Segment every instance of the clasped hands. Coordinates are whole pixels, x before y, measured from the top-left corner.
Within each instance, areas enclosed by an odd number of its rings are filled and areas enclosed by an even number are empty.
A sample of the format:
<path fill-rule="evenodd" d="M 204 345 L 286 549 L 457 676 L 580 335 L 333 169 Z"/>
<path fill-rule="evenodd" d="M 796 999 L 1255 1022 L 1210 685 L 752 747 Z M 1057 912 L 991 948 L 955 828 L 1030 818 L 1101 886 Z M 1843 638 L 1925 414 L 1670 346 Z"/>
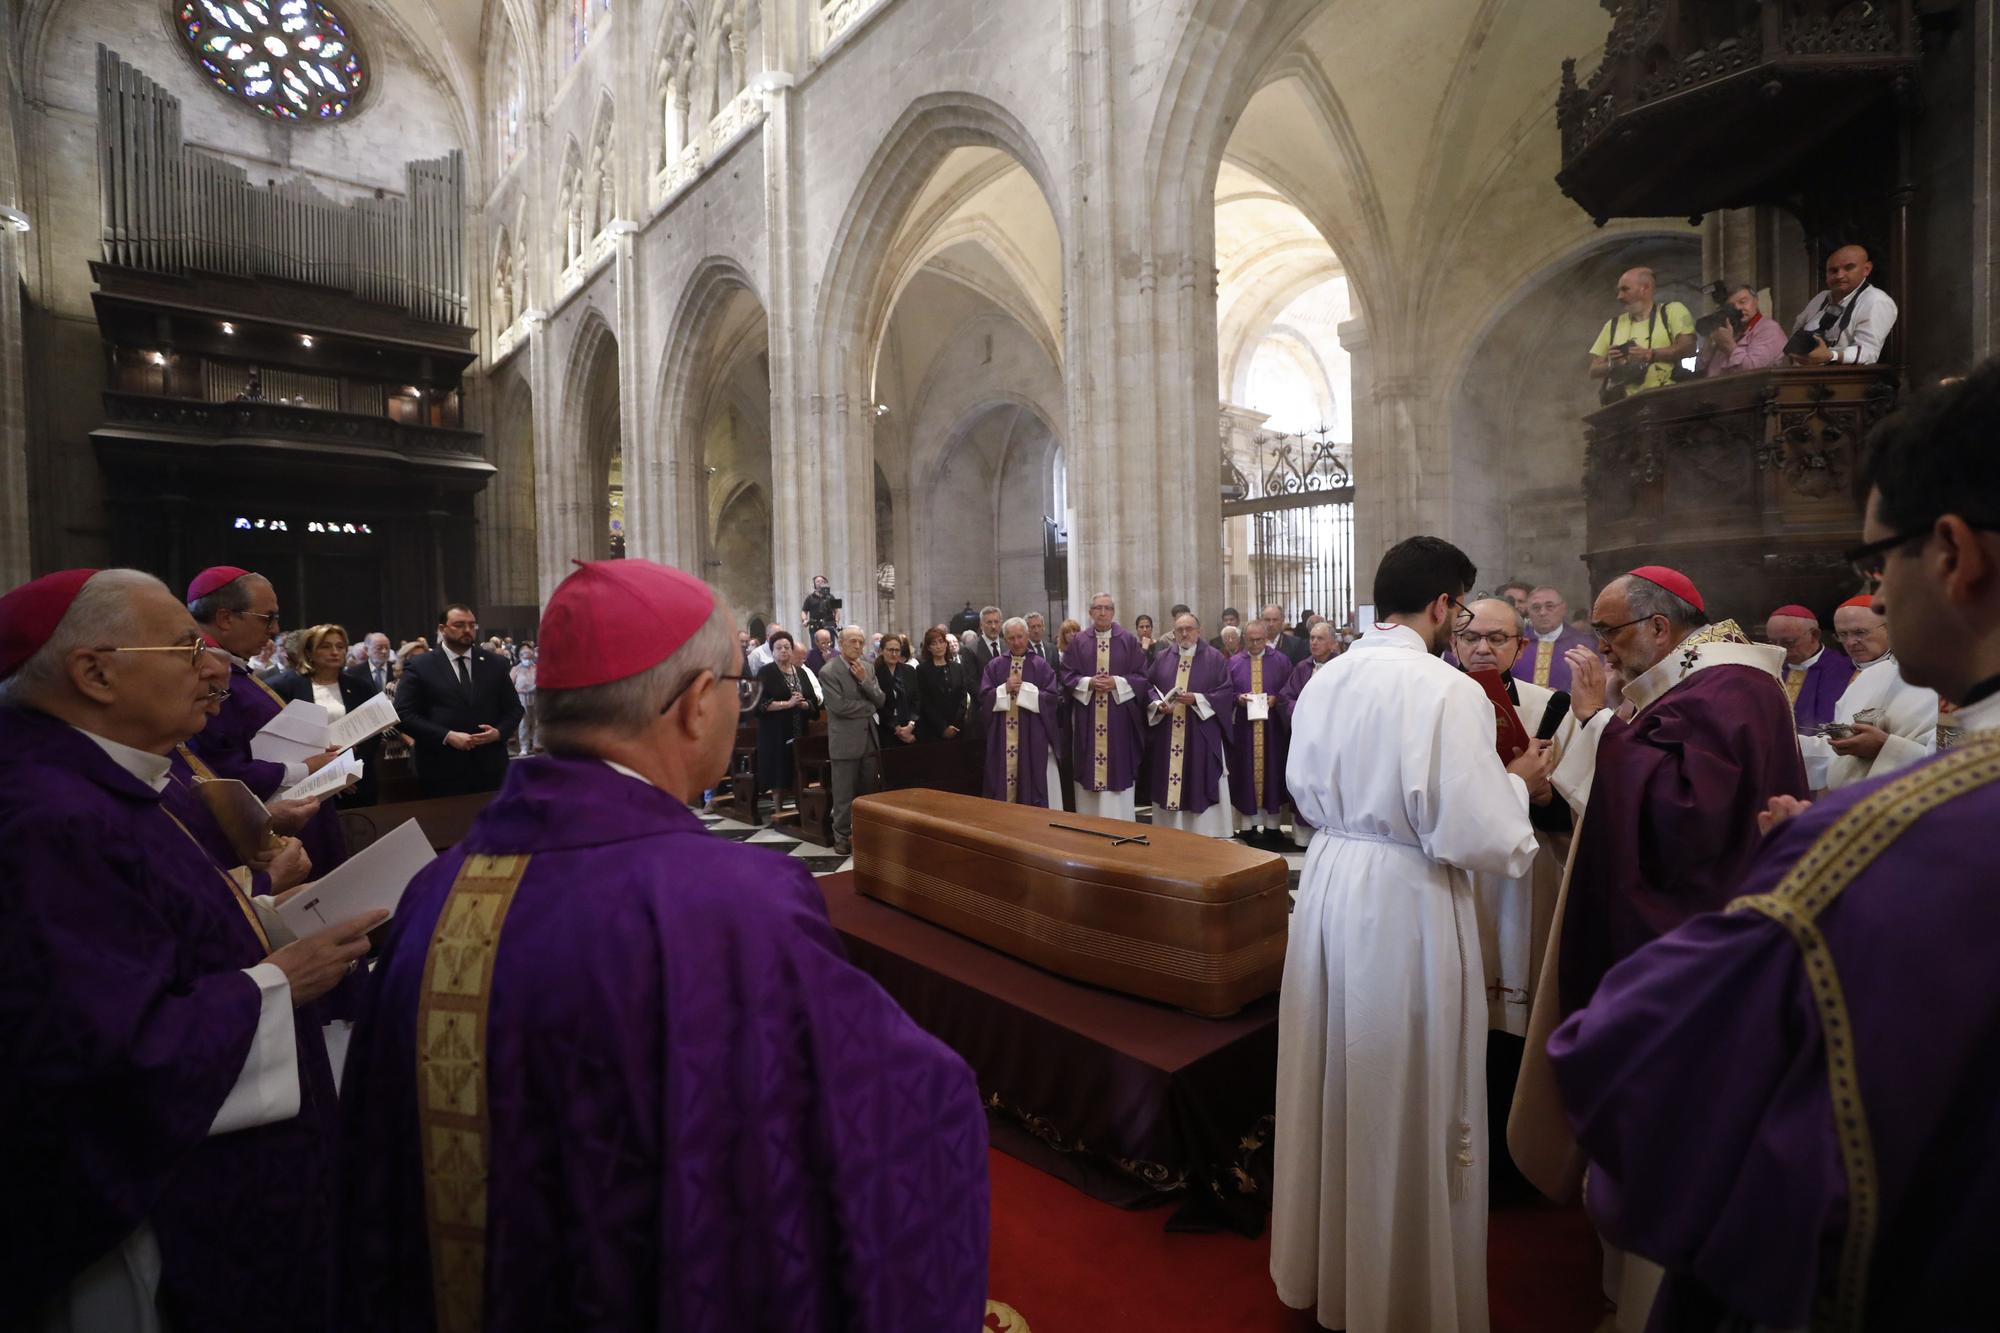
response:
<path fill-rule="evenodd" d="M 490 724 L 484 724 L 475 732 L 450 731 L 446 734 L 445 743 L 456 750 L 467 751 L 501 740 L 501 733 Z"/>

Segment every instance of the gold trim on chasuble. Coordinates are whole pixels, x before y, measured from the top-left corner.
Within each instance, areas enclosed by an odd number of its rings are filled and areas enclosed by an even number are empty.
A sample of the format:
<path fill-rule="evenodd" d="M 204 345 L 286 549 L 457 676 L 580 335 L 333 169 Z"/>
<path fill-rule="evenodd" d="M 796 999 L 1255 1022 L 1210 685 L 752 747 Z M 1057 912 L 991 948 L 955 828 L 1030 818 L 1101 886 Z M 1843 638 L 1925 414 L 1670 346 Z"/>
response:
<path fill-rule="evenodd" d="M 244 674 L 248 680 L 254 683 L 282 710 L 291 702 L 254 673 L 246 670 Z"/>
<path fill-rule="evenodd" d="M 426 954 L 417 1015 L 417 1094 L 423 1158 L 423 1175 L 437 1333 L 478 1333 L 482 1327 L 490 1145 L 486 1052 L 486 1031 L 494 963 L 503 923 L 529 862 L 530 856 L 467 856 L 446 898 Z"/>
<path fill-rule="evenodd" d="M 1019 783 L 1019 752 L 1020 748 L 1019 729 L 1019 695 L 1015 694 L 1010 697 L 1005 726 L 1006 742 L 1006 799 L 1008 803 L 1016 803 Z M 1025 657 L 1012 657 L 1010 671 L 1025 673 Z"/>
<path fill-rule="evenodd" d="M 1853 1032 L 1835 961 L 1815 922 L 1819 914 L 1923 815 L 1944 803 L 2000 781 L 2000 738 L 1983 740 L 1887 784 L 1854 806 L 1823 832 L 1770 893 L 1737 898 L 1726 910 L 1760 912 L 1787 929 L 1799 950 L 1823 1030 L 1831 1103 L 1847 1185 L 1848 1219 L 1835 1286 L 1822 1300 L 1812 1326 L 1853 1333 L 1863 1328 L 1870 1266 L 1881 1209 L 1871 1132 L 1858 1078 Z"/>
<path fill-rule="evenodd" d="M 1187 701 L 1181 697 L 1182 710 L 1172 719 L 1171 727 L 1167 809 L 1179 811 L 1183 808 L 1181 797 L 1187 736 Z M 1176 692 L 1183 694 L 1187 690 L 1194 654 L 1179 658 L 1174 685 Z"/>
<path fill-rule="evenodd" d="M 1548 686 L 1557 640 L 1538 640 L 1536 644 L 1536 655 L 1533 670 L 1532 683 L 1544 687 Z"/>
<path fill-rule="evenodd" d="M 1789 702 L 1795 705 L 1802 691 L 1803 684 L 1807 674 L 1805 669 L 1787 665 L 1783 685 Z"/>
<path fill-rule="evenodd" d="M 1253 814 L 1263 812 L 1265 799 L 1265 723 L 1261 720 L 1251 722 L 1253 730 L 1253 791 L 1254 797 Z M 1250 660 L 1250 694 L 1263 694 L 1263 655 L 1255 655 Z"/>
<path fill-rule="evenodd" d="M 1090 790 L 1101 791 L 1108 789 L 1108 743 L 1111 694 L 1100 693 L 1095 696 L 1092 710 L 1093 720 L 1093 769 Z M 1097 675 L 1110 672 L 1110 635 L 1097 636 L 1095 666 Z"/>
<path fill-rule="evenodd" d="M 183 833 L 227 884 L 232 898 L 245 917 L 266 955 L 273 951 L 270 939 L 249 898 L 242 882 L 218 864 L 202 843 L 172 811 L 163 804 L 158 807 Z"/>

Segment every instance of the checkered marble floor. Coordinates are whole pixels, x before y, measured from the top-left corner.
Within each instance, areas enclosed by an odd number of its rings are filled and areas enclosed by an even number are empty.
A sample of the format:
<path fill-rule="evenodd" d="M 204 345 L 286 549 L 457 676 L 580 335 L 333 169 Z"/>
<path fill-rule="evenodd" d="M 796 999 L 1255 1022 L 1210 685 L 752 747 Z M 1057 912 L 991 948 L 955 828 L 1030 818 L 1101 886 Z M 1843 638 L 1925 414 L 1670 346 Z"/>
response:
<path fill-rule="evenodd" d="M 853 858 L 837 856 L 831 850 L 765 827 L 751 826 L 704 811 L 698 815 L 712 833 L 729 840 L 772 849 L 799 859 L 817 876 L 853 869 Z M 1305 857 L 1305 849 L 1287 845 L 1281 852 L 1289 867 L 1291 892 L 1296 898 Z M 1151 807 L 1143 806 L 1136 811 L 1137 822 L 1151 823 Z"/>

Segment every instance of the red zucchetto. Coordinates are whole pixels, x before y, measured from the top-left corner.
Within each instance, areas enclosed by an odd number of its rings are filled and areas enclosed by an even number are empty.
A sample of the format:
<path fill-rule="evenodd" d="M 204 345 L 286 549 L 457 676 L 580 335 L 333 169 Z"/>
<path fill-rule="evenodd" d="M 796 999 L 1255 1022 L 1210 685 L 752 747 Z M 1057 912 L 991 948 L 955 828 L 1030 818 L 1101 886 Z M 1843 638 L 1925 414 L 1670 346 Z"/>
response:
<path fill-rule="evenodd" d="M 216 566 L 205 569 L 196 575 L 188 586 L 185 601 L 192 603 L 226 585 L 248 575 L 251 571 L 232 566 Z"/>
<path fill-rule="evenodd" d="M 0 598 L 0 681 L 9 677 L 53 637 L 55 631 L 87 582 L 100 571 L 92 567 L 54 572 L 20 585 Z"/>
<path fill-rule="evenodd" d="M 1629 576 L 1642 578 L 1665 589 L 1705 614 L 1705 604 L 1694 584 L 1682 573 L 1669 567 L 1648 565 L 1628 571 Z"/>
<path fill-rule="evenodd" d="M 1814 624 L 1818 624 L 1818 615 L 1809 608 L 1800 604 L 1787 604 L 1774 610 L 1767 619 L 1773 617 L 1785 617 L 1803 620 Z"/>
<path fill-rule="evenodd" d="M 583 688 L 623 679 L 656 666 L 687 642 L 714 613 L 715 595 L 704 582 L 682 571 L 640 559 L 584 562 L 555 589 L 541 620 L 537 641 L 537 687 L 555 690 Z"/>

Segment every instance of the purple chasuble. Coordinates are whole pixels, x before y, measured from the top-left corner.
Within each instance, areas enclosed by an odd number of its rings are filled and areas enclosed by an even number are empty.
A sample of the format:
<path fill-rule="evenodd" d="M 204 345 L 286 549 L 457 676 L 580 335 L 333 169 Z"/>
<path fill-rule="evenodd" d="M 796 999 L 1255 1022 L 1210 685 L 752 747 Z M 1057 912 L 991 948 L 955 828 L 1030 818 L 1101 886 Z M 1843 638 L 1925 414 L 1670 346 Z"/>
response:
<path fill-rule="evenodd" d="M 1088 704 L 1079 702 L 1071 692 L 1097 675 L 1098 639 L 1095 630 L 1086 628 L 1072 638 L 1059 663 L 1059 677 L 1068 707 L 1071 760 L 1077 785 L 1091 791 L 1122 791 L 1135 785 L 1144 745 L 1147 659 L 1135 636 L 1114 622 L 1109 643 L 1109 674 L 1127 681 L 1132 697 L 1121 704 L 1115 693 L 1104 696 L 1101 714 L 1095 693 Z M 1101 752 L 1106 762 L 1102 781 L 1098 781 L 1096 760 Z"/>
<path fill-rule="evenodd" d="M 1553 1034 L 1548 1055 L 1590 1169 L 1587 1201 L 1606 1238 L 1667 1268 L 1651 1329 L 1805 1328 L 1821 1299 L 1842 1304 L 1844 1251 L 1857 1216 L 1872 1224 L 1866 1293 L 1852 1327 L 1874 1329 L 1990 1329 L 1997 1310 L 1991 1272 L 2000 1190 L 2000 980 L 1990 960 L 2000 916 L 1991 863 L 1991 831 L 2000 820 L 2000 740 L 1985 740 L 1888 778 L 1837 789 L 1779 828 L 1758 853 L 1731 911 L 1700 916 L 1611 969 L 1589 1005 Z M 1871 839 L 1845 827 L 1816 850 L 1835 854 L 1779 889 L 1838 819 L 1886 788 Z M 1813 968 L 1788 925 L 1744 901 L 1787 902 L 1812 943 Z M 1894 837 L 1892 811 L 1915 820 Z"/>
<path fill-rule="evenodd" d="M 267 956 L 243 902 L 199 843 L 169 817 L 170 804 L 76 729 L 31 709 L 0 705 L 0 1111 L 8 1164 L 0 1189 L 0 1279 L 14 1314 L 32 1313 L 148 1221 L 160 1245 L 160 1310 L 175 1329 L 224 1333 L 329 1328 L 334 1092 L 318 1024 L 302 1012 L 296 1018 L 302 1110 L 292 1119 L 210 1137 L 208 1130 L 243 1069 L 260 1019 L 259 986 L 244 973 Z"/>
<path fill-rule="evenodd" d="M 1565 624 L 1558 636 L 1550 645 L 1545 679 L 1538 679 L 1538 655 L 1544 646 L 1531 629 L 1526 633 L 1520 653 L 1510 672 L 1517 679 L 1540 684 L 1558 692 L 1568 692 L 1571 681 L 1571 669 L 1566 659 L 1567 652 L 1573 647 L 1581 647 L 1596 651 L 1594 635 L 1571 624 Z"/>
<path fill-rule="evenodd" d="M 1050 753 L 1059 753 L 1060 733 L 1058 717 L 1060 686 L 1053 667 L 1045 660 L 1031 654 L 1022 658 L 1022 682 L 1037 686 L 1039 712 L 1018 708 L 1015 804 L 1046 806 L 1049 802 L 1047 763 Z M 1004 652 L 986 665 L 975 707 L 985 731 L 986 741 L 982 795 L 992 800 L 1007 801 L 1007 713 L 994 711 L 997 696 L 1008 680 L 1014 659 Z M 1062 804 L 1058 793 L 1055 805 Z"/>
<path fill-rule="evenodd" d="M 1572 1013 L 1587 1001 L 1607 969 L 1634 950 L 1699 913 L 1727 905 L 1761 842 L 1755 819 L 1774 795 L 1808 796 L 1808 784 L 1788 705 L 1772 677 L 1753 666 L 1723 663 L 1692 672 L 1629 721 L 1611 717 L 1598 743 L 1594 777 L 1578 833 L 1561 933 L 1559 986 L 1562 1014 Z"/>
<path fill-rule="evenodd" d="M 251 748 L 252 738 L 287 704 L 245 668 L 231 660 L 229 694 L 201 732 L 187 742 L 188 748 L 210 766 L 218 777 L 242 781 L 260 799 L 269 800 L 282 788 L 285 765 L 254 759 Z M 315 879 L 346 860 L 347 850 L 335 803 L 329 798 L 298 833 L 310 861 Z"/>
<path fill-rule="evenodd" d="M 360 1005 L 345 1076 L 340 1257 L 345 1328 L 391 1333 L 435 1328 L 419 1105 L 417 1020 L 435 928 L 468 855 L 529 857 L 501 926 L 484 1003 L 484 1329 L 489 1333 L 584 1329 L 921 1333 L 977 1328 L 984 1311 L 989 1210 L 984 1112 L 970 1070 L 846 960 L 812 876 L 796 859 L 716 838 L 674 797 L 591 758 L 534 757 L 511 763 L 504 787 L 462 841 L 412 882 Z"/>
<path fill-rule="evenodd" d="M 1276 706 L 1282 713 L 1288 738 L 1299 700 L 1304 689 L 1314 676 L 1320 664 L 1308 657 L 1294 668 L 1286 685 L 1280 693 Z M 1306 828 L 1313 827 L 1298 813 L 1297 804 L 1293 802 L 1294 823 Z M 1328 662 L 1334 661 L 1334 657 L 1328 657 Z"/>
<path fill-rule="evenodd" d="M 1198 643 L 1190 669 L 1186 694 L 1206 696 L 1214 714 L 1208 720 L 1199 717 L 1190 698 L 1185 720 L 1178 800 L 1170 799 L 1174 775 L 1175 722 L 1170 713 L 1163 712 L 1157 722 L 1149 724 L 1150 795 L 1153 805 L 1199 814 L 1223 798 L 1220 788 L 1225 752 L 1233 734 L 1235 694 L 1228 663 L 1221 652 L 1205 642 Z M 1173 691 L 1180 663 L 1179 649 L 1171 647 L 1156 658 L 1149 670 L 1149 700 Z"/>
<path fill-rule="evenodd" d="M 1280 812 L 1286 804 L 1285 767 L 1288 737 L 1287 716 L 1279 697 L 1288 684 L 1293 670 L 1287 657 L 1269 648 L 1263 656 L 1261 683 L 1252 681 L 1252 657 L 1244 651 L 1228 661 L 1234 694 L 1261 693 L 1272 695 L 1269 720 L 1259 723 L 1240 716 L 1235 724 L 1229 755 L 1229 775 L 1233 807 L 1243 815 Z M 1262 732 L 1262 800 L 1258 800 L 1258 732 Z"/>
<path fill-rule="evenodd" d="M 1797 731 L 1808 732 L 1833 720 L 1838 700 L 1852 681 L 1857 670 L 1850 658 L 1830 645 L 1823 649 L 1814 663 L 1804 674 L 1804 681 L 1792 705 Z M 1790 673 L 1789 663 L 1785 670 Z"/>

